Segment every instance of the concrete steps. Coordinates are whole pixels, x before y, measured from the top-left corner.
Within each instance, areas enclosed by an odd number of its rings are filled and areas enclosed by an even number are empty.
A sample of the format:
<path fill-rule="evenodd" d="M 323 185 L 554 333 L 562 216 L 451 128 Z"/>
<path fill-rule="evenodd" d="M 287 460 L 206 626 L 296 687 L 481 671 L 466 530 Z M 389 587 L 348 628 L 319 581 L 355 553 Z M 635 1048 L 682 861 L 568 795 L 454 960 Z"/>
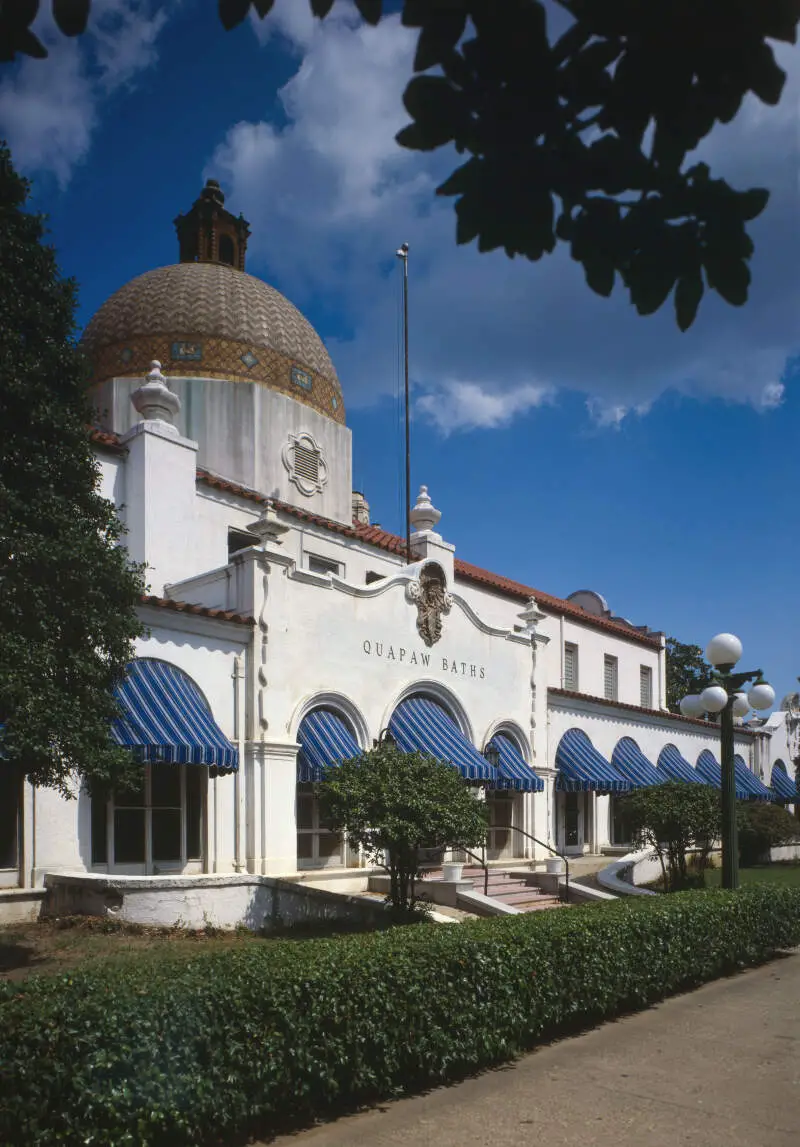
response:
<path fill-rule="evenodd" d="M 529 882 L 529 875 L 525 870 L 513 869 L 490 869 L 486 894 L 493 899 L 509 905 L 523 912 L 528 912 L 565 906 L 556 896 L 543 893 L 538 886 Z M 464 866 L 463 879 L 472 883 L 474 892 L 484 893 L 484 873 L 481 868 Z M 428 878 L 441 879 L 441 870 L 428 873 Z"/>

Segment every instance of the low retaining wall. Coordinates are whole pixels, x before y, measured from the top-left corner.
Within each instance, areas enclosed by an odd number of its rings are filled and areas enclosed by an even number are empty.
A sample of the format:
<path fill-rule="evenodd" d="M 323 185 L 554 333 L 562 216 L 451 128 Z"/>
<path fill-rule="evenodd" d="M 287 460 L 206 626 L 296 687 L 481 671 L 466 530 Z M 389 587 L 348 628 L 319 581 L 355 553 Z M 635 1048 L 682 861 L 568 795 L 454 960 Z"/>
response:
<path fill-rule="evenodd" d="M 2 888 L 0 892 L 0 925 L 10 925 L 31 922 L 39 918 L 40 913 L 45 894 L 44 889 L 34 889 Z"/>
<path fill-rule="evenodd" d="M 58 873 L 46 875 L 42 916 L 85 915 L 107 917 L 148 926 L 179 927 L 194 930 L 210 926 L 228 929 L 241 926 L 257 931 L 272 932 L 324 922 L 359 923 L 380 923 L 385 917 L 385 906 L 380 902 L 309 887 L 303 884 L 271 877 L 245 874 L 230 874 L 223 876 L 135 877 Z"/>
<path fill-rule="evenodd" d="M 800 860 L 800 841 L 785 845 L 773 847 L 770 851 L 770 858 L 772 862 Z"/>

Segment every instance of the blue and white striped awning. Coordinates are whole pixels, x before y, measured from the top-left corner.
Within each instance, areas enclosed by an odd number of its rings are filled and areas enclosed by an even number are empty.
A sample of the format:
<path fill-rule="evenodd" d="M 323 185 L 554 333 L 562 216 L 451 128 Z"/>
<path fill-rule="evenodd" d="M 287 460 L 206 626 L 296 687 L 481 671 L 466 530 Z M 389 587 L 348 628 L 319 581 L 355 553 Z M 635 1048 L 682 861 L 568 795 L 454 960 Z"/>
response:
<path fill-rule="evenodd" d="M 697 763 L 697 771 L 713 786 L 721 790 L 721 767 L 711 751 L 706 749 L 700 753 Z M 735 776 L 735 791 L 736 799 L 747 800 L 750 794 L 746 788 L 742 786 L 738 776 Z"/>
<path fill-rule="evenodd" d="M 676 746 L 668 743 L 660 752 L 657 763 L 657 769 L 662 773 L 666 779 L 674 781 L 701 783 L 709 783 L 697 771 L 680 753 Z"/>
<path fill-rule="evenodd" d="M 361 756 L 361 750 L 345 723 L 334 711 L 319 708 L 306 715 L 303 719 L 298 730 L 297 739 L 301 746 L 297 761 L 297 782 L 315 782 L 321 780 L 323 767 Z"/>
<path fill-rule="evenodd" d="M 736 783 L 748 792 L 749 799 L 761 801 L 774 801 L 774 795 L 747 766 L 746 761 L 737 753 L 734 757 L 734 764 Z"/>
<path fill-rule="evenodd" d="M 778 800 L 800 804 L 795 781 L 788 776 L 784 765 L 780 762 L 776 762 L 772 767 L 771 776 L 771 787 Z"/>
<path fill-rule="evenodd" d="M 195 682 L 181 668 L 161 660 L 142 658 L 132 662 L 127 666 L 125 678 L 114 693 L 122 711 L 121 716 L 112 722 L 111 737 L 119 745 L 132 749 L 135 757 L 145 763 L 161 762 L 212 766 L 221 771 L 237 770 L 239 761 L 238 751 L 219 728 L 207 703 Z"/>
<path fill-rule="evenodd" d="M 498 778 L 492 787 L 500 789 L 513 789 L 519 791 L 539 792 L 544 790 L 544 782 L 527 763 L 511 739 L 502 733 L 496 733 L 486 747 L 495 747 L 499 753 Z"/>
<path fill-rule="evenodd" d="M 557 790 L 570 792 L 583 791 L 614 792 L 628 792 L 632 786 L 595 748 L 587 735 L 580 729 L 574 728 L 567 731 L 561 738 L 556 753 L 556 764 L 559 771 L 556 783 Z"/>
<path fill-rule="evenodd" d="M 622 737 L 616 746 L 611 759 L 612 766 L 636 788 L 650 787 L 664 783 L 665 777 L 657 771 L 653 765 L 643 753 L 634 739 L 629 737 Z"/>
<path fill-rule="evenodd" d="M 411 697 L 401 702 L 395 710 L 389 723 L 389 729 L 399 749 L 405 752 L 420 752 L 450 763 L 456 767 L 467 780 L 486 782 L 497 782 L 497 773 L 479 751 L 467 740 L 451 717 L 434 701 L 426 697 Z"/>

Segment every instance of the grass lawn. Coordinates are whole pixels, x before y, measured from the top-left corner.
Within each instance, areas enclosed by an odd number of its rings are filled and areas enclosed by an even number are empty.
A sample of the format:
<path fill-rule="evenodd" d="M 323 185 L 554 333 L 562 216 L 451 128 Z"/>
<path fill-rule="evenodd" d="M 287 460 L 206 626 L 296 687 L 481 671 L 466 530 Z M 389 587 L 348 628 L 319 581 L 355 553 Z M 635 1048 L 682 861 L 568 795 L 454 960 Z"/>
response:
<path fill-rule="evenodd" d="M 800 887 L 800 862 L 778 862 L 739 869 L 740 886 L 759 884 L 770 884 L 783 887 Z M 722 872 L 721 868 L 715 868 L 706 872 L 706 888 L 720 888 Z"/>
<path fill-rule="evenodd" d="M 100 960 L 135 958 L 143 953 L 158 959 L 159 954 L 172 957 L 184 955 L 189 958 L 201 952 L 234 950 L 255 944 L 270 943 L 279 936 L 264 936 L 244 929 L 229 931 L 210 928 L 203 931 L 155 928 L 92 917 L 75 916 L 0 927 L 0 980 L 21 980 L 32 974 L 56 974 Z M 321 924 L 315 928 L 304 928 L 279 937 L 300 942 L 318 936 L 331 936 L 353 930 L 340 923 L 337 927 Z"/>

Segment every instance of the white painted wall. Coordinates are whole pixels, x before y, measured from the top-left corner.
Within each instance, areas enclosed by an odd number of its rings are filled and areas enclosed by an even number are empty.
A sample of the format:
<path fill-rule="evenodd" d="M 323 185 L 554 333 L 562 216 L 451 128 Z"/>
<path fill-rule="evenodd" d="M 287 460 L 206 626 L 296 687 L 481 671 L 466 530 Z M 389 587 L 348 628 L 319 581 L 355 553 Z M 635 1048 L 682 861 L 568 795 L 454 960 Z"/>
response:
<path fill-rule="evenodd" d="M 352 474 L 350 429 L 297 400 L 258 384 L 217 379 L 179 377 L 170 373 L 167 377 L 169 387 L 182 401 L 176 424 L 181 434 L 199 444 L 198 465 L 220 476 L 337 521 L 349 524 L 351 519 Z M 329 474 L 323 491 L 306 496 L 291 482 L 281 455 L 290 434 L 309 433 L 320 448 Z M 144 380 L 119 377 L 104 385 L 98 401 L 109 408 L 109 421 L 116 433 L 123 434 L 140 420 L 130 401 L 130 396 Z"/>

